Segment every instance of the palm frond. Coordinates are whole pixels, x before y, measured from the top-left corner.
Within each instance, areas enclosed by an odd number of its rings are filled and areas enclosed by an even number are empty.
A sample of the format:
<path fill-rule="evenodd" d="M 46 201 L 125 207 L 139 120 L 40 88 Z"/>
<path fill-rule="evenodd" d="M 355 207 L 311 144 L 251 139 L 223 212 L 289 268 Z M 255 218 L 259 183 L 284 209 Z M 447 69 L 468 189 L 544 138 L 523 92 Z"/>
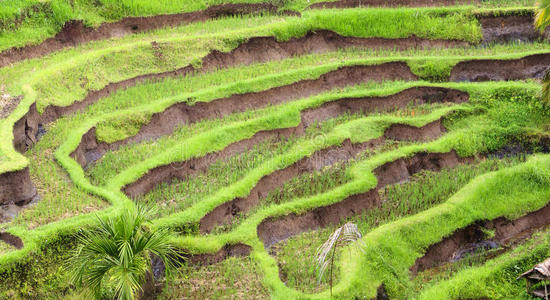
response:
<path fill-rule="evenodd" d="M 542 0 L 537 3 L 538 9 L 535 18 L 534 24 L 536 28 L 542 32 L 550 25 L 550 0 Z"/>
<path fill-rule="evenodd" d="M 341 227 L 335 230 L 323 245 L 318 248 L 316 255 L 317 268 L 318 276 L 318 281 L 321 281 L 328 266 L 333 261 L 335 249 L 340 246 L 341 247 L 347 245 L 351 243 L 357 243 L 359 249 L 363 250 L 364 246 L 364 242 L 362 240 L 362 236 L 356 224 L 350 223 L 349 222 Z"/>
<path fill-rule="evenodd" d="M 96 299 L 102 297 L 103 285 L 108 284 L 117 299 L 134 299 L 140 290 L 147 273 L 151 267 L 151 254 L 156 255 L 162 259 L 166 266 L 166 272 L 169 273 L 179 265 L 176 263 L 183 260 L 171 243 L 171 233 L 165 230 L 152 232 L 143 227 L 152 215 L 153 209 L 138 205 L 136 209 L 124 209 L 118 217 L 104 219 L 98 218 L 96 227 L 84 231 L 76 237 L 79 244 L 68 263 L 72 269 L 71 281 L 78 286 L 86 286 Z"/>

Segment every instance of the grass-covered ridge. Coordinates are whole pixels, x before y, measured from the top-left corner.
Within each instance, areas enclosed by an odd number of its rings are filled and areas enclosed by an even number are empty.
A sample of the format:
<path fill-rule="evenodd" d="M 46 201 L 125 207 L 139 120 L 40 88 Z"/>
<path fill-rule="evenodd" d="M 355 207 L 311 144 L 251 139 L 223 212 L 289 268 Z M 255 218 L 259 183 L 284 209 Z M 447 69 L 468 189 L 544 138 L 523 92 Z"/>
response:
<path fill-rule="evenodd" d="M 280 11 L 289 10 L 305 13 L 308 6 L 317 2 L 327 1 L 315 0 L 264 1 L 256 0 L 206 0 L 196 1 L 192 0 L 176 1 L 169 1 L 165 0 L 152 2 L 144 0 L 134 1 L 125 0 L 121 1 L 103 0 L 98 1 L 86 0 L 72 2 L 68 0 L 50 0 L 46 1 L 30 0 L 4 0 L 0 9 L 0 31 L 3 36 L 0 40 L 4 42 L 0 50 L 32 44 L 36 44 L 56 34 L 66 22 L 73 20 L 82 20 L 86 26 L 96 27 L 104 23 L 115 22 L 127 17 L 135 17 L 196 12 L 216 5 L 231 4 L 262 4 L 271 5 Z M 500 0 L 498 1 L 481 1 L 480 8 L 506 7 L 519 8 L 530 8 L 534 5 L 532 0 Z M 468 6 L 469 10 L 476 6 Z"/>
<path fill-rule="evenodd" d="M 87 51 L 74 56 L 75 49 L 64 51 L 55 58 L 42 60 L 45 65 L 37 65 L 35 60 L 26 62 L 7 68 L 2 68 L 2 78 L 17 78 L 20 80 L 7 80 L 6 91 L 14 95 L 23 94 L 24 98 L 11 115 L 0 123 L 0 136 L 5 141 L 13 140 L 11 130 L 14 123 L 22 117 L 34 102 L 38 102 L 37 108 L 41 113 L 47 105 L 65 106 L 85 97 L 87 90 L 98 90 L 109 83 L 123 80 L 147 73 L 161 72 L 184 66 L 198 61 L 209 52 L 204 47 L 205 38 L 211 43 L 208 49 L 227 51 L 237 46 L 238 42 L 248 37 L 258 35 L 274 35 L 283 40 L 293 36 L 302 35 L 313 29 L 329 29 L 339 31 L 333 26 L 339 26 L 344 33 L 351 33 L 346 23 L 351 18 L 357 18 L 363 22 L 372 22 L 377 15 L 377 11 L 372 12 L 352 9 L 338 15 L 340 19 L 333 20 L 326 26 L 322 24 L 330 15 L 325 12 L 311 12 L 299 19 L 294 17 L 283 19 L 288 21 L 279 22 L 270 16 L 273 23 L 245 30 L 236 30 L 232 35 L 227 32 L 211 34 L 199 37 L 187 36 L 167 37 L 166 40 L 154 39 L 157 43 L 174 42 L 176 47 L 168 47 L 165 58 L 173 58 L 175 53 L 184 60 L 165 60 L 172 62 L 176 61 L 177 65 L 160 63 L 149 41 L 135 39 L 130 43 Z M 421 17 L 408 20 L 415 22 L 408 32 L 387 32 L 388 28 L 374 27 L 370 30 L 357 32 L 357 36 L 368 36 L 395 37 L 396 34 L 406 36 L 415 33 L 421 36 L 432 38 L 458 38 L 457 33 L 465 39 L 479 40 L 481 30 L 475 25 L 477 21 L 470 17 L 468 22 L 464 22 L 463 14 L 457 12 L 455 21 L 458 29 L 464 27 L 465 31 L 450 31 L 445 17 L 439 16 L 438 10 L 429 9 L 425 11 L 419 10 Z M 0 151 L 6 159 L 0 167 L 1 172 L 23 169 L 27 164 L 26 160 L 7 144 L 2 144 Z M 249 19 L 237 18 L 213 23 L 225 27 L 229 21 L 234 27 Z M 392 14 L 403 14 L 407 16 L 414 16 L 409 11 L 379 10 Z M 21 75 L 40 67 L 39 71 L 34 71 L 31 77 Z M 196 48 L 189 48 L 189 41 L 195 41 Z M 182 46 L 194 56 L 186 56 Z M 134 66 L 125 65 L 128 60 L 134 61 Z M 425 27 L 440 29 L 426 32 Z M 58 83 L 53 82 L 53 78 L 57 79 Z M 262 19 L 258 18 L 254 22 Z"/>
<path fill-rule="evenodd" d="M 313 255 L 335 228 L 351 221 L 363 232 L 364 252 L 351 247 L 336 250 L 335 299 L 373 298 L 382 283 L 391 299 L 456 299 L 481 295 L 490 298 L 526 297 L 522 284 L 511 279 L 549 254 L 540 243 L 547 243 L 547 231 L 511 248 L 503 247 L 424 271 L 413 277 L 409 268 L 434 244 L 465 227 L 499 217 L 518 218 L 547 205 L 550 193 L 548 146 L 550 115 L 540 100 L 540 81 L 536 79 L 495 82 L 449 82 L 451 71 L 461 62 L 472 60 L 512 60 L 539 53 L 538 60 L 550 57 L 547 41 L 477 45 L 481 39 L 480 15 L 530 16 L 532 2 L 520 0 L 488 0 L 469 6 L 418 8 L 361 8 L 338 10 L 305 9 L 310 1 L 275 1 L 284 9 L 300 11 L 302 16 L 260 15 L 223 18 L 87 43 L 0 68 L 0 96 L 3 102 L 21 94 L 21 103 L 7 107 L 7 117 L 0 121 L 0 172 L 27 168 L 40 197 L 12 219 L 0 224 L 0 298 L 85 298 L 83 291 L 70 283 L 65 262 L 74 248 L 75 234 L 93 224 L 97 217 L 115 217 L 123 210 L 144 202 L 159 207 L 146 230 L 172 230 L 172 242 L 191 256 L 179 274 L 162 279 L 160 298 L 188 297 L 217 298 L 330 299 L 329 279 L 317 281 Z M 77 14 L 88 25 L 95 26 L 129 16 L 195 11 L 228 1 L 134 1 L 4 0 L 0 20 L 19 20 L 8 34 L 0 37 L 20 43 L 19 30 L 55 28 L 50 9 L 55 5 L 60 24 Z M 114 83 L 149 74 L 173 71 L 190 65 L 202 71 L 144 81 L 102 94 L 75 113 L 50 115 L 49 122 L 42 118 L 37 139 L 24 154 L 13 150 L 13 125 L 35 104 L 39 112 L 59 112 Z M 347 37 L 404 38 L 415 36 L 428 40 L 454 40 L 461 47 L 412 49 L 335 49 L 330 42 L 314 33 L 327 29 Z M 257 36 L 271 46 L 261 54 L 252 42 L 232 60 L 219 53 L 203 58 L 213 51 L 229 52 Z M 307 32 L 308 43 L 293 56 L 276 43 L 303 37 Z M 10 235 L 22 238 L 22 249 L 8 245 Z M 404 183 L 390 178 L 395 170 L 406 172 Z M 213 266 L 193 266 L 193 260 L 216 260 Z M 18 128 L 26 135 L 37 125 L 28 123 Z M 288 224 L 289 237 L 277 232 Z M 99 145 L 88 139 L 94 130 Z M 368 111 L 358 111 L 355 99 Z M 516 74 L 507 61 L 499 62 Z M 392 66 L 387 75 L 381 65 Z M 541 69 L 540 63 L 525 73 Z M 384 75 L 373 77 L 371 69 Z M 225 256 L 246 254 L 239 258 Z"/>

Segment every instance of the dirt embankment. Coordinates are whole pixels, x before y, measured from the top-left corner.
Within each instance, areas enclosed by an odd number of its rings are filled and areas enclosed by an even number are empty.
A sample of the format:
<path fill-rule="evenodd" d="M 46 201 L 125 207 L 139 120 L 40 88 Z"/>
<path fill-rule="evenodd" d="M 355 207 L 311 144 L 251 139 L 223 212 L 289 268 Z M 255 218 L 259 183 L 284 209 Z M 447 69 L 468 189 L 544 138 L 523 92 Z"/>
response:
<path fill-rule="evenodd" d="M 292 178 L 332 165 L 338 162 L 344 162 L 352 159 L 367 149 L 372 148 L 383 143 L 385 139 L 403 140 L 410 141 L 423 141 L 432 140 L 442 135 L 445 129 L 442 125 L 441 120 L 437 120 L 422 127 L 414 127 L 409 125 L 399 124 L 394 124 L 387 129 L 383 137 L 362 143 L 352 144 L 349 139 L 345 140 L 342 145 L 330 147 L 316 152 L 311 157 L 306 157 L 286 168 L 274 172 L 261 178 L 260 180 L 251 191 L 247 197 L 243 198 L 236 198 L 217 207 L 200 220 L 199 227 L 201 233 L 204 234 L 211 232 L 215 227 L 230 223 L 238 215 L 247 212 L 258 205 L 262 199 L 266 197 L 268 193 L 282 186 Z"/>
<path fill-rule="evenodd" d="M 441 241 L 428 247 L 424 255 L 416 260 L 415 265 L 409 269 L 413 276 L 419 272 L 451 262 L 456 261 L 466 256 L 474 254 L 478 251 L 499 248 L 529 237 L 534 230 L 550 225 L 550 203 L 543 207 L 543 208 L 514 220 L 509 220 L 502 217 L 493 220 L 485 221 L 481 221 L 458 230 Z M 494 231 L 494 237 L 487 238 L 486 231 Z"/>
<path fill-rule="evenodd" d="M 534 28 L 534 15 L 532 14 L 516 15 L 506 15 L 502 16 L 488 15 L 482 15 L 477 17 L 481 25 L 483 37 L 483 43 L 487 44 L 492 43 L 525 42 L 547 39 L 550 37 L 550 31 L 547 31 L 542 34 Z"/>
<path fill-rule="evenodd" d="M 338 1 L 314 3 L 307 8 L 312 9 L 318 9 L 345 8 L 372 7 L 413 7 L 436 6 L 444 6 L 461 5 L 476 4 L 480 2 L 479 0 L 388 0 L 340 0 Z"/>
<path fill-rule="evenodd" d="M 292 213 L 285 216 L 268 218 L 258 225 L 257 230 L 259 238 L 263 241 L 265 247 L 268 248 L 272 245 L 278 242 L 303 232 L 328 226 L 331 224 L 337 224 L 344 218 L 358 214 L 367 209 L 378 207 L 380 204 L 380 200 L 378 190 L 388 185 L 406 181 L 414 174 L 423 170 L 438 171 L 443 168 L 452 167 L 471 160 L 460 158 L 455 151 L 445 153 L 418 153 L 409 158 L 402 158 L 385 164 L 375 169 L 374 172 L 378 179 L 378 185 L 374 188 L 366 192 L 353 195 L 348 197 L 337 203 L 328 206 L 318 207 L 301 214 Z"/>
<path fill-rule="evenodd" d="M 16 248 L 16 249 L 20 249 L 23 248 L 23 241 L 18 237 L 11 234 L 7 232 L 0 232 L 0 240 Z"/>
<path fill-rule="evenodd" d="M 4 173 L 0 175 L 0 206 L 13 204 L 20 206 L 27 204 L 36 196 L 36 190 L 31 182 L 28 168 L 21 169 L 23 170 Z"/>
<path fill-rule="evenodd" d="M 460 62 L 454 66 L 451 72 L 450 81 L 474 81 L 472 82 L 489 81 L 518 80 L 533 78 L 541 79 L 544 75 L 545 70 L 550 66 L 550 54 L 535 54 L 518 59 L 506 60 L 491 60 L 487 59 L 479 60 L 473 60 Z"/>
<path fill-rule="evenodd" d="M 252 138 L 233 143 L 221 151 L 215 152 L 202 157 L 158 167 L 150 170 L 138 180 L 124 187 L 124 192 L 130 197 L 135 197 L 147 193 L 160 183 L 169 182 L 176 178 L 182 180 L 197 172 L 203 172 L 216 160 L 230 156 L 250 148 L 260 142 L 273 137 L 279 138 L 299 135 L 303 134 L 306 127 L 315 120 L 322 120 L 345 113 L 363 113 L 375 111 L 381 111 L 404 107 L 411 103 L 417 104 L 443 102 L 450 102 L 461 103 L 468 100 L 468 95 L 457 90 L 435 87 L 414 87 L 393 95 L 378 97 L 349 98 L 337 100 L 313 109 L 302 112 L 302 122 L 298 127 L 257 132 Z M 331 110 L 327 110 L 326 106 L 330 105 Z M 397 135 L 396 130 L 392 130 L 393 134 Z M 334 110 L 334 105 L 339 108 Z"/>

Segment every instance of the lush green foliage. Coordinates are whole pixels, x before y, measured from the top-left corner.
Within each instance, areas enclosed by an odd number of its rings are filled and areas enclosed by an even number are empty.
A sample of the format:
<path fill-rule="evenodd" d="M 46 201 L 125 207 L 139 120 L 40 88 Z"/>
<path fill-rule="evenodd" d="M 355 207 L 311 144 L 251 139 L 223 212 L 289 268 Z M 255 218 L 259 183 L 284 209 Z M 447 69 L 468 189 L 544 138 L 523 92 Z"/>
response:
<path fill-rule="evenodd" d="M 75 250 L 72 258 L 67 265 L 73 269 L 72 281 L 78 286 L 84 286 L 90 290 L 96 299 L 103 299 L 105 290 L 113 292 L 109 297 L 124 300 L 136 299 L 146 279 L 147 272 L 152 272 L 151 260 L 154 254 L 163 261 L 167 272 L 173 270 L 177 261 L 181 258 L 174 247 L 170 243 L 170 233 L 166 231 L 154 231 L 144 230 L 143 226 L 152 215 L 151 211 L 143 206 L 138 206 L 133 210 L 125 210 L 118 216 L 104 220 L 99 217 L 97 227 L 80 233 L 78 237 L 79 246 Z"/>
<path fill-rule="evenodd" d="M 181 274 L 166 278 L 163 297 L 272 297 L 276 299 L 329 298 L 326 279 L 316 286 L 313 265 L 295 252 L 310 253 L 326 238 L 329 231 L 349 220 L 292 238 L 267 250 L 258 236 L 258 225 L 268 219 L 301 213 L 333 204 L 376 187 L 377 179 L 372 171 L 386 163 L 419 153 L 456 151 L 461 156 L 483 156 L 513 144 L 539 152 L 539 142 L 546 139 L 550 117 L 538 96 L 538 81 L 469 83 L 448 83 L 452 68 L 460 61 L 475 59 L 512 59 L 549 51 L 547 42 L 396 51 L 353 49 L 306 55 L 227 68 L 139 84 L 104 97 L 80 112 L 62 118 L 46 126 L 47 133 L 23 157 L 11 147 L 13 125 L 35 103 L 41 113 L 50 105 L 67 106 L 83 99 L 90 91 L 99 90 L 109 84 L 141 75 L 169 71 L 189 65 L 201 66 L 202 58 L 212 50 L 229 51 L 253 36 L 275 36 L 279 41 L 302 36 L 310 30 L 329 29 L 346 36 L 400 38 L 415 35 L 430 39 L 457 39 L 477 44 L 482 36 L 476 13 L 503 15 L 532 12 L 531 8 L 489 9 L 485 7 L 533 4 L 498 0 L 481 2 L 480 9 L 465 7 L 326 10 L 306 10 L 301 18 L 274 15 L 227 18 L 83 45 L 0 69 L 1 92 L 25 97 L 0 126 L 0 171 L 17 170 L 28 166 L 42 200 L 0 228 L 22 238 L 25 247 L 0 246 L 1 297 L 30 298 L 83 298 L 82 290 L 68 284 L 67 269 L 57 267 L 73 244 L 66 242 L 77 236 L 85 245 L 77 248 L 74 262 L 81 267 L 75 278 L 105 296 L 127 297 L 135 291 L 149 266 L 149 251 L 158 254 L 165 250 L 175 255 L 171 247 L 147 251 L 131 240 L 156 239 L 196 253 L 212 253 L 242 244 L 252 249 L 248 259 L 231 259 L 210 267 L 184 266 Z M 496 259 L 464 261 L 451 267 L 450 271 L 411 279 L 409 269 L 428 247 L 453 232 L 480 220 L 504 217 L 515 218 L 545 206 L 550 195 L 548 155 L 536 155 L 528 159 L 484 160 L 435 173 L 422 171 L 406 183 L 388 186 L 381 192 L 381 206 L 350 217 L 365 234 L 366 253 L 347 248 L 336 252 L 334 293 L 337 298 L 373 298 L 379 285 L 383 282 L 392 298 L 457 298 L 461 296 L 513 297 L 521 294 L 517 283 L 506 284 L 512 276 L 548 253 L 539 246 L 540 237 Z M 340 67 L 379 64 L 392 61 L 404 61 L 422 81 L 416 82 L 367 82 L 295 98 L 279 105 L 257 108 L 191 124 L 180 124 L 175 132 L 162 138 L 129 144 L 110 152 L 86 169 L 70 157 L 86 132 L 95 126 L 99 142 L 116 142 L 135 135 L 156 114 L 176 103 L 211 101 L 237 94 L 260 92 L 303 80 L 316 79 Z M 256 133 L 299 125 L 302 112 L 344 98 L 388 96 L 418 86 L 453 88 L 470 94 L 469 104 L 411 105 L 403 109 L 341 116 L 313 124 L 299 137 L 269 139 L 249 149 L 215 161 L 205 172 L 162 184 L 138 199 L 130 199 L 120 190 L 154 168 L 215 153 Z M 52 1 L 4 0 L 0 20 L 21 19 L 14 28 L 5 28 L 0 37 L 1 48 L 36 42 L 55 33 L 66 19 L 79 18 L 91 26 L 129 16 L 194 11 L 223 1 L 72 1 Z M 443 117 L 447 132 L 435 141 L 415 142 L 386 141 L 382 146 L 367 150 L 346 162 L 289 179 L 284 185 L 259 198 L 259 204 L 207 235 L 198 233 L 200 219 L 222 203 L 247 196 L 262 178 L 317 152 L 346 142 L 359 143 L 378 138 L 394 123 L 420 127 Z M 148 228 L 142 227 L 144 219 L 127 221 L 135 211 L 136 201 L 161 206 L 159 213 L 148 216 Z M 284 7 L 301 10 L 309 3 L 289 0 Z M 525 248 L 534 249 L 533 255 L 518 255 Z M 167 230 L 178 230 L 182 234 L 169 237 Z M 97 229 L 93 213 L 98 213 L 101 225 Z M 505 283 L 501 292 L 490 288 Z M 129 278 L 118 285 L 112 279 Z M 422 278 L 435 278 L 427 285 Z M 131 234 L 116 235 L 115 230 Z M 235 281 L 235 288 L 226 288 Z"/>

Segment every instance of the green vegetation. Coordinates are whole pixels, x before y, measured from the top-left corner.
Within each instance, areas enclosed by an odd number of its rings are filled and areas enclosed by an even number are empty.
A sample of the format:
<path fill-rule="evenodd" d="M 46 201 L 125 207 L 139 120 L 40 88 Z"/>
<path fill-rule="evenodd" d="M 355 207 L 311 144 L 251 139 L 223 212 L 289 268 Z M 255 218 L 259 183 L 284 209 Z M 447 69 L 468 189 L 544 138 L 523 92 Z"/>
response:
<path fill-rule="evenodd" d="M 438 172 L 424 171 L 413 175 L 410 182 L 399 184 L 390 185 L 379 191 L 382 204 L 379 208 L 373 209 L 343 221 L 348 221 L 357 224 L 361 232 L 365 234 L 379 226 L 419 213 L 444 202 L 473 179 L 481 175 L 504 168 L 516 166 L 523 161 L 518 156 L 501 160 L 493 159 L 481 160 L 472 164 L 462 165 L 452 168 L 447 168 Z M 311 257 L 315 254 L 316 250 L 337 226 L 333 225 L 317 231 L 308 232 L 298 235 L 275 246 L 277 257 L 281 267 L 281 271 L 285 276 L 287 285 L 303 291 L 314 292 L 321 290 L 315 286 L 316 270 L 311 265 Z"/>
<path fill-rule="evenodd" d="M 194 297 L 204 299 L 240 299 L 244 298 L 261 299 L 269 298 L 269 291 L 262 283 L 262 277 L 257 264 L 252 258 L 235 258 L 231 257 L 219 263 L 207 266 L 183 266 L 178 274 L 179 276 L 167 281 L 159 299 L 173 299 L 190 298 Z"/>
<path fill-rule="evenodd" d="M 152 255 L 156 255 L 164 263 L 167 273 L 171 272 L 177 265 L 177 260 L 182 259 L 170 242 L 170 233 L 166 231 L 146 231 L 143 227 L 153 214 L 151 210 L 142 205 L 133 210 L 124 210 L 117 218 L 98 219 L 97 228 L 81 233 L 78 238 L 79 243 L 68 266 L 73 269 L 72 281 L 79 287 L 84 285 L 96 299 L 113 298 L 124 300 L 136 299 L 142 290 L 142 286 L 146 280 L 147 273 L 153 271 L 151 263 Z M 103 294 L 107 291 L 107 295 Z"/>
<path fill-rule="evenodd" d="M 391 298 L 452 299 L 473 297 L 504 298 L 526 297 L 522 284 L 514 277 L 548 255 L 548 230 L 516 241 L 513 246 L 474 253 L 471 257 L 411 276 L 410 269 L 432 244 L 476 222 L 503 217 L 515 219 L 546 206 L 550 197 L 550 157 L 548 151 L 550 115 L 541 97 L 539 79 L 495 82 L 448 82 L 455 64 L 471 60 L 510 60 L 536 54 L 550 54 L 547 41 L 479 45 L 483 32 L 477 15 L 531 15 L 533 2 L 520 0 L 490 0 L 467 6 L 408 8 L 305 9 L 312 1 L 271 1 L 283 9 L 299 10 L 303 16 L 263 14 L 223 18 L 87 43 L 0 68 L 0 96 L 4 100 L 21 94 L 21 103 L 1 109 L 6 118 L 0 120 L 0 173 L 27 168 L 40 197 L 11 221 L 0 224 L 0 231 L 22 238 L 22 250 L 0 240 L 0 298 L 29 299 L 83 299 L 91 289 L 97 298 L 133 298 L 140 291 L 154 253 L 169 264 L 181 249 L 190 259 L 157 285 L 160 299 L 199 298 L 349 299 L 374 297 L 382 283 Z M 225 3 L 261 3 L 257 1 L 134 1 L 4 0 L 0 9 L 0 50 L 37 43 L 56 33 L 67 20 L 78 19 L 91 27 L 128 17 L 190 12 Z M 262 179 L 326 149 L 378 140 L 390 126 L 398 124 L 419 128 L 441 119 L 445 133 L 431 139 L 391 140 L 339 157 L 331 155 L 325 167 L 300 170 L 295 177 L 281 176 L 248 208 L 229 207 L 208 234 L 202 233 L 202 217 L 234 199 L 248 197 Z M 331 30 L 348 37 L 377 38 L 405 38 L 413 35 L 428 40 L 455 40 L 459 46 L 438 48 L 388 49 L 335 48 L 319 37 L 295 56 L 274 45 L 261 54 L 253 47 L 240 51 L 235 60 L 219 65 L 220 53 L 202 61 L 212 51 L 229 52 L 253 37 L 271 37 L 284 42 L 319 30 Z M 472 157 L 470 162 L 437 171 L 410 170 L 410 180 L 379 189 L 380 201 L 340 219 L 330 219 L 330 206 L 352 197 L 359 197 L 379 185 L 374 170 L 386 164 L 422 153 L 447 153 L 454 150 L 461 158 Z M 199 105 L 241 94 L 263 92 L 259 103 L 237 112 L 225 107 L 191 124 L 163 115 L 160 121 L 175 128 L 171 134 L 156 134 L 127 143 L 158 114 L 177 104 Z M 407 90 L 431 88 L 469 94 L 467 103 L 429 103 L 446 93 L 411 97 L 407 106 L 348 113 L 345 107 L 333 108 L 332 101 L 393 96 Z M 334 265 L 331 274 L 319 280 L 313 259 L 317 250 L 335 229 L 349 222 L 357 225 L 362 248 L 347 247 L 324 253 Z M 146 193 L 130 199 L 122 190 L 158 167 L 208 157 L 208 167 L 193 168 L 182 179 L 168 176 Z M 363 82 L 326 74 L 342 68 L 378 65 L 390 62 L 404 63 L 418 79 L 407 81 L 386 81 L 381 73 Z M 103 94 L 70 115 L 56 116 L 53 106 L 68 107 L 113 83 L 152 73 L 171 72 L 190 65 L 203 70 L 141 82 Z M 71 157 L 85 134 L 95 127 L 98 143 L 123 143 L 84 168 Z M 273 220 L 291 220 L 313 210 L 319 228 L 303 232 L 307 224 L 284 222 L 283 241 L 269 235 Z M 321 86 L 289 89 L 289 97 L 272 105 L 268 90 L 323 78 Z M 326 110 L 303 131 L 289 137 L 274 132 L 298 126 L 306 112 L 321 107 Z M 33 137 L 35 124 L 18 122 L 33 106 L 53 121 L 40 127 L 40 134 Z M 274 134 L 239 151 L 220 153 L 229 146 L 267 131 Z M 14 151 L 14 124 L 19 124 L 18 138 L 38 139 L 25 154 Z M 158 207 L 154 213 L 133 215 L 143 204 Z"/>

